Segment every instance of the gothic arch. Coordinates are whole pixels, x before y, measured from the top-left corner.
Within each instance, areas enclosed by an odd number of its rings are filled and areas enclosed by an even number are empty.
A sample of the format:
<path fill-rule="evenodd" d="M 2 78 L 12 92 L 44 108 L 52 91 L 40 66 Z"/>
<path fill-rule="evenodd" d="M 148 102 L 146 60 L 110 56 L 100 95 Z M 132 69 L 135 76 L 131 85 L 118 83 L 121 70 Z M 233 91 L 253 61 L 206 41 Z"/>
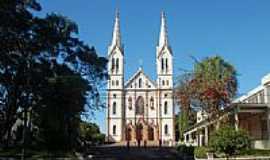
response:
<path fill-rule="evenodd" d="M 143 138 L 143 125 L 140 123 L 136 125 L 136 139 L 138 140 L 142 140 Z"/>
<path fill-rule="evenodd" d="M 154 126 L 149 125 L 148 128 L 148 140 L 153 141 L 154 139 L 154 130 L 155 132 Z"/>
<path fill-rule="evenodd" d="M 142 96 L 139 96 L 136 101 L 135 109 L 135 113 L 138 115 L 143 115 L 144 113 L 144 100 Z"/>

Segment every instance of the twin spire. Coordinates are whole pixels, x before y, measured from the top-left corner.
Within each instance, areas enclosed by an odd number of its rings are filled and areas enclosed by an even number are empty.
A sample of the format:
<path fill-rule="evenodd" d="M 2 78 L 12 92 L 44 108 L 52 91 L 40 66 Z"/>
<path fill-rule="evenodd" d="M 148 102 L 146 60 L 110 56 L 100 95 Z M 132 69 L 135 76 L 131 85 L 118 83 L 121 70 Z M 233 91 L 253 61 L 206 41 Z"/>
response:
<path fill-rule="evenodd" d="M 165 14 L 162 10 L 161 15 L 161 24 L 160 33 L 158 46 L 162 47 L 166 45 L 167 47 L 168 45 L 168 38 L 167 27 Z"/>
<path fill-rule="evenodd" d="M 118 9 L 117 8 L 114 24 L 113 35 L 112 39 L 111 46 L 112 47 L 116 46 L 121 48 L 122 46 L 121 41 L 120 24 L 120 14 Z M 168 34 L 166 20 L 165 14 L 163 11 L 161 14 L 161 23 L 160 34 L 158 44 L 159 47 L 168 46 L 169 46 L 168 41 Z"/>
<path fill-rule="evenodd" d="M 113 35 L 112 40 L 111 46 L 116 46 L 121 47 L 121 41 L 120 26 L 120 14 L 118 8 L 116 11 L 116 15 L 114 23 Z"/>

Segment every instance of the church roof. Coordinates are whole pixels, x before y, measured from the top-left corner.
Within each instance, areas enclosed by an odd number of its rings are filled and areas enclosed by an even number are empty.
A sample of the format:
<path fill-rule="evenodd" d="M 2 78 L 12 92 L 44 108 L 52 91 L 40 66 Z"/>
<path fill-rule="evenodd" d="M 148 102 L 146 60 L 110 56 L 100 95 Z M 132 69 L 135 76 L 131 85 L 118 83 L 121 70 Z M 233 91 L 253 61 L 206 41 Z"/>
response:
<path fill-rule="evenodd" d="M 153 88 L 156 88 L 156 83 L 150 79 L 150 77 L 146 75 L 141 67 L 136 71 L 138 72 L 134 72 L 136 73 L 132 75 L 130 79 L 126 81 L 125 86 L 126 89 L 138 76 L 139 78 L 140 73 L 141 74 L 148 80 L 151 85 L 152 83 Z"/>

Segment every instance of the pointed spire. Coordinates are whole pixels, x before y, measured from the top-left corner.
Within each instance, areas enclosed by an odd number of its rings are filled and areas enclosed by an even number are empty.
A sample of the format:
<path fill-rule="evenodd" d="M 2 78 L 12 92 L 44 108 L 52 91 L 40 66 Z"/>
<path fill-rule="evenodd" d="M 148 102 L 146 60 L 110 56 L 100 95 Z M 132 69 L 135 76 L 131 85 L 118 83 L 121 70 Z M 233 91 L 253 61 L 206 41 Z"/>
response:
<path fill-rule="evenodd" d="M 165 46 L 163 45 L 168 45 L 168 38 L 166 19 L 165 14 L 162 10 L 161 15 L 161 24 L 160 33 L 158 46 L 161 47 Z"/>
<path fill-rule="evenodd" d="M 116 15 L 114 23 L 113 35 L 112 40 L 111 46 L 115 46 L 115 45 L 119 47 L 121 47 L 121 41 L 120 26 L 120 14 L 118 8 L 116 11 Z"/>

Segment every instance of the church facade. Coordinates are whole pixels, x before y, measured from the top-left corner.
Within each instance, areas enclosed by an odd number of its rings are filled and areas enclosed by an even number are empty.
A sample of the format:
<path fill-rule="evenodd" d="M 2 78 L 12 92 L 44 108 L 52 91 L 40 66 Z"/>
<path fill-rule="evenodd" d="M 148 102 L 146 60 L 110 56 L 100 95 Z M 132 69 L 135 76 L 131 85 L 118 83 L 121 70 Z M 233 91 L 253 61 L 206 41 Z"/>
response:
<path fill-rule="evenodd" d="M 144 141 L 156 141 L 169 142 L 174 141 L 175 134 L 174 127 L 174 113 L 173 90 L 173 56 L 171 48 L 168 42 L 167 28 L 166 23 L 165 14 L 161 13 L 161 25 L 158 45 L 156 48 L 156 59 L 152 59 L 156 64 L 157 79 L 154 81 L 147 76 L 142 68 L 139 68 L 138 71 L 125 82 L 124 79 L 124 69 L 125 55 L 123 46 L 121 40 L 119 12 L 117 12 L 114 23 L 112 42 L 108 48 L 108 72 L 109 76 L 107 90 L 107 115 L 106 119 L 107 133 L 107 141 L 112 142 L 135 141 L 141 140 Z"/>

